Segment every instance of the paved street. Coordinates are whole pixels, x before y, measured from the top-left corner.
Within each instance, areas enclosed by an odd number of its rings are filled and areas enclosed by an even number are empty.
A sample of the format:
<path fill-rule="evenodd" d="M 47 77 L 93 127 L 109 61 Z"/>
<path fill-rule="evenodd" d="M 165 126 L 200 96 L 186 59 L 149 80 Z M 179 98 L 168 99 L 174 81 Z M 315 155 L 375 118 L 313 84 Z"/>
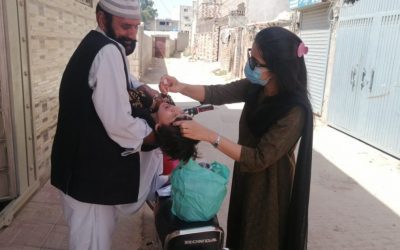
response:
<path fill-rule="evenodd" d="M 313 165 L 309 223 L 309 249 L 314 250 L 326 249 L 331 250 L 353 249 L 358 250 L 396 250 L 400 248 L 400 161 L 395 159 L 328 126 L 317 119 L 315 123 Z M 28 250 L 49 249 L 67 249 L 67 228 L 63 219 L 57 191 L 47 183 L 26 205 L 15 218 L 10 226 L 0 230 L 0 249 L 24 249 Z M 226 81 L 226 76 L 217 76 L 214 72 L 219 68 L 218 64 L 198 61 L 192 62 L 185 58 L 171 58 L 164 61 L 157 59 L 142 80 L 156 87 L 159 77 L 166 72 L 184 82 L 205 84 L 222 83 Z M 153 223 L 152 211 L 145 205 L 138 213 L 132 216 L 122 217 L 115 233 L 112 250 L 133 250 L 159 249 Z M 197 115 L 196 119 L 223 135 L 235 141 L 238 135 L 238 121 L 242 106 L 241 104 L 219 106 L 214 110 Z M 200 143 L 199 147 L 202 161 L 220 161 L 232 168 L 233 162 L 211 146 L 205 143 Z M 197 104 L 192 100 L 177 94 L 172 95 L 178 105 L 185 107 Z M 220 223 L 225 229 L 229 197 L 227 197 L 219 214 Z"/>

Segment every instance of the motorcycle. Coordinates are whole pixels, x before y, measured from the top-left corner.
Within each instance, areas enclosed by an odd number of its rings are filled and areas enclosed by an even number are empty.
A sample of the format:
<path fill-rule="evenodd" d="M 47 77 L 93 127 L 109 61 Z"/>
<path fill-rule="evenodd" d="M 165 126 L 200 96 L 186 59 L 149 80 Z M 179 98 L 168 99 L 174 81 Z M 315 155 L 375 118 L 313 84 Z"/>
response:
<path fill-rule="evenodd" d="M 157 191 L 157 197 L 155 202 L 146 202 L 153 211 L 154 215 L 156 230 L 160 241 L 164 250 L 229 250 L 224 247 L 224 230 L 219 224 L 218 219 L 216 214 L 210 221 L 194 222 L 190 222 L 184 221 L 175 216 L 171 211 L 172 201 L 170 194 L 170 185 Z M 201 112 L 212 110 L 215 108 L 211 105 L 201 105 L 192 108 L 184 109 L 184 113 L 193 116 Z M 172 167 L 164 165 L 164 169 L 172 170 Z"/>
<path fill-rule="evenodd" d="M 220 227 L 217 216 L 208 221 L 200 222 L 188 222 L 181 220 L 171 212 L 172 200 L 170 196 L 162 197 L 163 196 L 158 196 L 153 210 L 154 214 L 156 230 L 164 250 L 223 250 L 224 234 L 224 230 Z"/>

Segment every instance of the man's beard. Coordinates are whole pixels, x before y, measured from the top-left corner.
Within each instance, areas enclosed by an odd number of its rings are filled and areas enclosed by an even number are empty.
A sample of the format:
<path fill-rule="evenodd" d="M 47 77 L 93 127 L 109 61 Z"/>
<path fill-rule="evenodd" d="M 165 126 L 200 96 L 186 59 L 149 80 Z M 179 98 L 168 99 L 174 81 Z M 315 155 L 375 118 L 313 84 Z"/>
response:
<path fill-rule="evenodd" d="M 137 40 L 131 39 L 124 37 L 116 37 L 116 35 L 112 27 L 111 28 L 111 23 L 107 23 L 106 26 L 107 31 L 105 32 L 107 36 L 108 36 L 113 39 L 125 47 L 125 52 L 127 56 L 133 53 L 136 47 L 136 44 Z"/>
<path fill-rule="evenodd" d="M 119 43 L 123 45 L 125 49 L 126 54 L 127 56 L 133 53 L 136 47 L 136 43 L 137 41 L 135 40 L 122 37 L 118 37 L 120 38 L 112 38 L 115 40 Z"/>

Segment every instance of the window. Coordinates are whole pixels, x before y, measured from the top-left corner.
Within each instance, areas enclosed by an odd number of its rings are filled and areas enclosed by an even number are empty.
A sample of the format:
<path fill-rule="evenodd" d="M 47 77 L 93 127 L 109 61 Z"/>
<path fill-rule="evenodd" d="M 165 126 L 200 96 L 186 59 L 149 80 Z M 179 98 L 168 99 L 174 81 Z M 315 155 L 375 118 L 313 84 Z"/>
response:
<path fill-rule="evenodd" d="M 161 21 L 160 20 L 159 25 L 163 25 L 170 26 L 173 24 L 167 21 Z"/>
<path fill-rule="evenodd" d="M 93 7 L 93 0 L 75 0 L 81 3 L 90 7 Z"/>
<path fill-rule="evenodd" d="M 186 8 L 184 8 L 184 12 L 188 12 L 188 9 Z"/>

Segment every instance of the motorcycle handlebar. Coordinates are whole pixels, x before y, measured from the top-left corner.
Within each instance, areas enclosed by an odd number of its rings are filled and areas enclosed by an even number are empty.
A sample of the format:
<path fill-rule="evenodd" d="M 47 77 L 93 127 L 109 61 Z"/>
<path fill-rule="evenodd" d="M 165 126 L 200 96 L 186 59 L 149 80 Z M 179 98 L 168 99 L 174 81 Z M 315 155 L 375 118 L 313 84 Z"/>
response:
<path fill-rule="evenodd" d="M 185 114 L 191 115 L 193 116 L 198 114 L 198 113 L 207 111 L 215 109 L 214 108 L 214 106 L 210 104 L 203 104 L 205 105 L 201 105 L 190 108 L 187 108 L 183 110 Z"/>

